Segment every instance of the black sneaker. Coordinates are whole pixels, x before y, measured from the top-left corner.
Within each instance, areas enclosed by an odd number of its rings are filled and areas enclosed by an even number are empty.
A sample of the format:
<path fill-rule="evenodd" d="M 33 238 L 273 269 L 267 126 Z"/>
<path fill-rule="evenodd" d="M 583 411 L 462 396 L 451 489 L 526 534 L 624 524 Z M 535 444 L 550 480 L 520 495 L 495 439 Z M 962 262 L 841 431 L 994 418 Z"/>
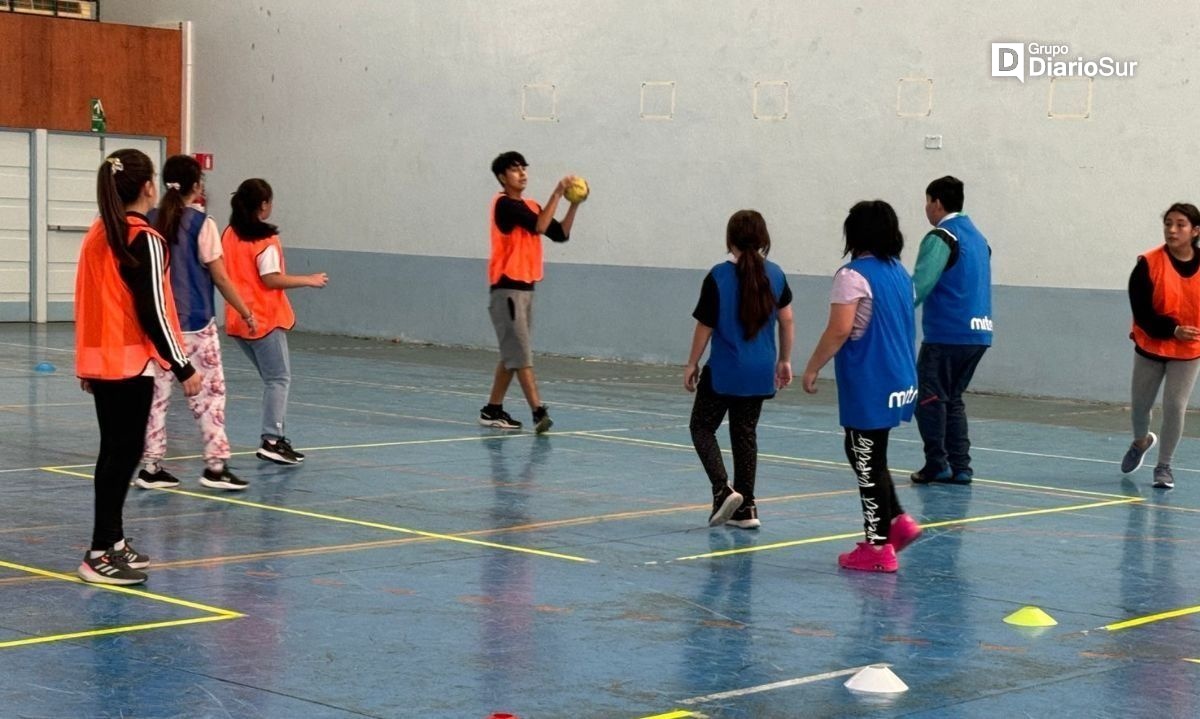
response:
<path fill-rule="evenodd" d="M 205 469 L 199 482 L 205 487 L 237 491 L 246 489 L 249 483 L 241 479 L 231 472 L 227 466 L 219 470 Z"/>
<path fill-rule="evenodd" d="M 522 425 L 520 422 L 514 419 L 499 405 L 488 405 L 480 409 L 479 423 L 483 426 L 501 429 L 521 429 Z"/>
<path fill-rule="evenodd" d="M 726 525 L 744 529 L 756 529 L 761 527 L 761 522 L 758 517 L 756 505 L 752 499 L 750 502 L 744 504 L 734 512 L 726 522 Z"/>
<path fill-rule="evenodd" d="M 545 433 L 553 426 L 553 422 L 549 416 L 547 407 L 544 404 L 533 411 L 532 415 L 534 424 L 535 432 L 539 434 Z"/>
<path fill-rule="evenodd" d="M 77 574 L 84 582 L 113 585 L 130 585 L 144 583 L 148 578 L 145 573 L 130 567 L 112 549 L 99 557 L 94 558 L 90 556 L 90 552 L 85 554 L 85 558 L 77 570 Z"/>
<path fill-rule="evenodd" d="M 144 469 L 140 470 L 133 482 L 135 486 L 144 489 L 153 489 L 174 488 L 180 486 L 180 480 L 164 469 L 160 468 L 157 472 L 151 473 Z"/>
<path fill-rule="evenodd" d="M 712 511 L 708 520 L 708 526 L 715 527 L 722 525 L 729 519 L 742 504 L 743 496 L 726 485 L 714 494 Z"/>
<path fill-rule="evenodd" d="M 286 437 L 281 437 L 276 442 L 280 444 L 297 459 L 302 462 L 303 462 L 306 456 L 305 454 L 294 449 Z"/>
<path fill-rule="evenodd" d="M 949 466 L 937 471 L 932 470 L 927 467 L 911 474 L 909 479 L 915 484 L 942 483 L 951 483 L 955 477 Z"/>
<path fill-rule="evenodd" d="M 150 565 L 150 557 L 136 551 L 132 546 L 129 540 L 125 539 L 125 548 L 119 550 L 114 547 L 108 551 L 114 555 L 132 569 L 138 570 L 146 568 Z"/>
<path fill-rule="evenodd" d="M 299 464 L 302 460 L 297 457 L 286 440 L 281 439 L 273 442 L 268 440 L 264 440 L 261 446 L 256 452 L 256 456 L 261 459 L 284 465 L 294 465 Z"/>

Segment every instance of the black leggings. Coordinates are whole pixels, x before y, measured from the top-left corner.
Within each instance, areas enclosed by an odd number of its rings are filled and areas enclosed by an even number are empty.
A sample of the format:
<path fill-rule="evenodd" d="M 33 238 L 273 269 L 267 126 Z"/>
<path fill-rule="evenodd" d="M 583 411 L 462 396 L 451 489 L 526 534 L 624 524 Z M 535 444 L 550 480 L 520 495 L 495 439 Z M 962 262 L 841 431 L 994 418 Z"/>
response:
<path fill-rule="evenodd" d="M 727 484 L 728 477 L 715 433 L 728 411 L 730 420 L 729 427 L 734 469 L 734 490 L 743 496 L 743 506 L 753 503 L 757 460 L 757 440 L 756 429 L 763 402 L 763 397 L 742 397 L 716 394 L 713 390 L 709 370 L 705 367 L 698 385 L 690 422 L 690 431 L 694 446 L 713 487 L 714 494 Z"/>
<path fill-rule="evenodd" d="M 904 512 L 895 493 L 895 488 L 887 464 L 887 448 L 890 429 L 860 430 L 846 427 L 844 444 L 846 455 L 857 478 L 864 520 L 864 529 L 867 542 L 879 545 L 886 543 L 889 533 L 891 521 Z"/>
<path fill-rule="evenodd" d="M 100 431 L 100 449 L 94 474 L 95 506 L 94 528 L 91 548 L 94 552 L 106 550 L 124 538 L 122 512 L 129 484 L 142 456 L 146 426 L 150 411 L 154 385 L 154 377 L 140 376 L 131 379 L 112 381 L 90 380 Z"/>

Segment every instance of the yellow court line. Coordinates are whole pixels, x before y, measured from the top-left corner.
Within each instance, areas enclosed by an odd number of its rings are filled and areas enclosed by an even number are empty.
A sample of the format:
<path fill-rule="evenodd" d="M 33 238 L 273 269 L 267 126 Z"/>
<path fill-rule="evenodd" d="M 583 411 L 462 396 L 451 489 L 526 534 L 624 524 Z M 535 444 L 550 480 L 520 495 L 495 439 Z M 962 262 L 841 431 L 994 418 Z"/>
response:
<path fill-rule="evenodd" d="M 702 717 L 703 715 L 688 711 L 678 710 L 680 711 L 673 711 L 668 713 L 655 715 L 641 718 L 642 719 L 682 719 L 690 717 Z"/>
<path fill-rule="evenodd" d="M 1190 658 L 1186 658 L 1183 660 L 1191 663 L 1200 664 L 1200 659 Z"/>
<path fill-rule="evenodd" d="M 236 618 L 245 616 L 238 612 L 158 594 L 125 586 L 87 583 L 75 576 L 8 562 L 0 560 L 0 566 L 11 569 L 44 577 L 80 584 L 85 584 L 90 587 L 144 598 L 206 612 L 230 618 Z"/>
<path fill-rule="evenodd" d="M 694 447 L 685 444 L 629 437 L 600 434 L 594 431 L 579 431 L 566 434 L 604 441 L 620 442 L 660 447 L 691 452 L 695 452 Z M 806 458 L 802 458 L 765 453 L 759 453 L 758 458 L 804 464 L 809 463 L 824 466 L 843 467 L 845 463 Z M 721 450 L 725 454 L 731 454 L 731 450 Z"/>
<path fill-rule="evenodd" d="M 406 538 L 286 549 L 155 563 L 155 572 L 273 558 L 305 556 L 402 546 L 411 543 L 436 541 L 421 537 Z M 642 510 L 595 515 L 468 531 L 454 536 L 466 537 L 537 531 L 546 529 L 685 512 L 690 512 L 710 509 L 709 503 L 669 507 L 650 510 Z M 758 500 L 764 503 L 856 493 L 856 489 L 777 496 Z M 38 581 L 25 577 L 0 578 L 0 586 Z"/>
<path fill-rule="evenodd" d="M 1102 628 L 1109 631 L 1117 631 L 1156 622 L 1193 614 L 1200 613 L 1200 606 L 1194 606 L 1142 617 L 1109 624 Z"/>
<path fill-rule="evenodd" d="M 74 471 L 69 468 L 75 466 L 67 466 L 63 467 L 40 467 L 39 469 L 43 471 L 88 479 L 92 479 L 92 475 Z"/>
<path fill-rule="evenodd" d="M 75 639 L 86 638 L 140 631 L 222 621 L 238 618 L 244 615 L 213 615 L 202 617 L 135 625 L 118 626 L 102 629 L 36 637 L 26 639 L 0 642 L 0 649 Z"/>
<path fill-rule="evenodd" d="M 972 481 L 979 483 L 1043 490 L 1051 490 L 1059 492 L 1117 499 L 1129 499 L 1130 495 L 1099 492 L 1062 487 L 1055 487 L 1000 480 L 986 479 L 977 477 Z"/>
<path fill-rule="evenodd" d="M 417 440 L 403 440 L 384 442 L 342 445 L 316 446 L 308 446 L 297 448 L 305 452 L 333 450 L 379 448 L 417 445 L 497 440 L 533 439 L 545 436 L 526 433 L 505 433 Z M 39 469 L 49 471 L 90 468 L 94 467 L 94 462 L 85 464 L 38 467 Z M 204 458 L 200 454 L 172 456 L 163 461 L 172 461 Z M 553 436 L 587 435 L 589 431 L 565 431 L 563 432 L 554 432 Z M 255 454 L 257 450 L 232 452 L 231 456 L 247 456 Z M 81 475 L 73 475 L 91 478 L 91 475 Z"/>
<path fill-rule="evenodd" d="M 550 520 L 528 524 L 463 532 L 457 536 L 469 536 L 500 533 L 533 531 L 558 527 L 597 523 L 607 521 L 646 517 L 684 512 L 711 511 L 711 503 L 707 502 L 702 504 L 692 504 L 653 509 L 594 515 L 556 520 Z M 804 493 L 763 498 L 756 498 L 756 502 L 762 504 L 849 494 L 858 494 L 858 489 L 846 489 Z"/>
<path fill-rule="evenodd" d="M 84 584 L 97 589 L 130 595 L 200 611 L 207 612 L 209 616 L 121 626 L 13 640 L 0 642 L 0 649 L 75 639 L 103 636 L 122 633 L 235 619 L 243 617 L 242 613 L 123 586 L 96 584 L 89 584 L 74 576 L 13 563 L 0 560 L 0 566 L 43 577 L 79 584 Z"/>
<path fill-rule="evenodd" d="M 1048 491 L 1071 495 L 1096 496 L 1117 499 L 1129 499 L 1128 495 L 1090 491 L 1064 487 L 1038 485 L 998 480 L 975 478 L 975 482 L 996 485 Z M 694 452 L 694 447 L 685 444 L 600 434 L 589 430 L 572 433 L 577 436 L 594 439 L 662 447 L 684 451 Z M 759 453 L 758 458 L 787 462 L 804 464 L 809 463 L 822 466 L 845 467 L 846 463 L 808 458 L 766 453 Z M 731 454 L 731 450 L 721 450 L 725 454 Z M 907 470 L 896 470 L 901 473 Z"/>
<path fill-rule="evenodd" d="M 206 494 L 176 489 L 159 489 L 159 491 L 265 510 L 354 525 L 414 535 L 430 539 L 462 543 L 584 563 L 596 563 L 591 559 L 543 550 L 483 541 L 462 536 L 442 534 L 337 516 L 257 503 L 224 496 Z M 42 467 L 45 471 L 74 476 L 89 477 L 83 474 L 56 467 Z"/>
<path fill-rule="evenodd" d="M 531 548 L 495 543 L 458 536 L 429 532 L 380 523 L 257 503 L 234 498 L 175 489 L 160 489 L 159 491 L 254 508 L 335 522 L 414 535 L 431 539 L 462 543 L 583 563 L 596 563 L 592 559 Z"/>
<path fill-rule="evenodd" d="M 1075 511 L 1118 505 L 1143 502 L 1145 500 L 1139 497 L 1063 507 L 1029 510 L 999 514 L 939 521 L 923 524 L 921 528 L 926 529 L 1027 516 Z M 856 532 L 753 546 L 676 558 L 672 561 L 685 561 L 697 559 L 712 558 L 791 547 L 801 545 L 861 537 L 862 532 Z"/>

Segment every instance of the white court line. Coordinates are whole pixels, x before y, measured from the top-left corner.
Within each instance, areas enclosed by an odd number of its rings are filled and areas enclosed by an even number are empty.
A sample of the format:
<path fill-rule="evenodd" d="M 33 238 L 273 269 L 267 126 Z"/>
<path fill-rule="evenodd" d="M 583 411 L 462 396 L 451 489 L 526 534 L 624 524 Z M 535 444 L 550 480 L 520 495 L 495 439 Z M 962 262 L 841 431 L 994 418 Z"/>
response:
<path fill-rule="evenodd" d="M 10 343 L 0 342 L 0 346 L 18 347 L 20 348 L 42 350 L 52 352 L 56 352 L 74 354 L 74 349 L 65 349 L 18 343 Z"/>
<path fill-rule="evenodd" d="M 971 450 L 1032 457 L 1114 465 L 1119 465 L 1120 461 L 1074 456 L 1032 452 L 985 447 L 972 444 Z M 806 433 L 842 436 L 842 432 L 759 423 L 759 427 Z M 921 440 L 908 439 L 891 436 L 889 442 L 916 444 L 921 444 Z M 1200 469 L 1193 469 L 1178 467 L 1173 465 L 1171 470 L 1176 471 L 1193 473 L 1200 472 Z"/>
<path fill-rule="evenodd" d="M 694 705 L 712 701 L 738 697 L 784 688 L 807 684 L 857 673 L 868 665 L 828 672 L 741 689 L 707 695 L 684 700 L 677 703 L 684 705 Z M 892 666 L 889 664 L 871 665 L 872 666 Z"/>
<path fill-rule="evenodd" d="M 593 430 L 579 430 L 549 433 L 540 435 L 527 432 L 498 432 L 467 436 L 411 440 L 402 440 L 344 445 L 313 446 L 307 445 L 298 448 L 306 452 L 387 448 L 392 447 L 501 440 L 539 440 L 551 437 L 565 437 L 583 435 Z M 32 468 L 37 470 L 67 474 L 64 470 L 93 468 L 95 462 L 83 464 L 59 465 L 49 465 Z M 167 462 L 202 458 L 202 455 L 193 454 L 167 457 L 163 460 Z M 255 449 L 231 452 L 235 457 L 255 454 Z M 623 428 L 609 428 L 594 431 L 607 432 L 619 432 L 628 431 Z M 27 471 L 23 469 L 7 469 L 0 472 Z M 87 480 L 88 475 L 73 474 Z"/>
<path fill-rule="evenodd" d="M 459 425 L 464 426 L 478 426 L 478 421 L 468 421 L 403 414 L 382 411 L 353 408 L 289 400 L 289 405 L 325 409 L 345 412 L 403 419 L 417 420 L 426 422 Z"/>
<path fill-rule="evenodd" d="M 478 392 L 433 388 L 425 386 L 404 385 L 357 380 L 339 379 L 316 376 L 298 375 L 293 375 L 293 379 L 312 380 L 334 384 L 340 384 L 426 393 L 479 398 L 486 395 L 486 391 Z M 683 415 L 642 410 L 638 410 L 621 407 L 612 407 L 561 402 L 552 403 L 552 407 L 566 407 L 589 410 L 654 416 L 675 419 L 684 419 Z"/>
<path fill-rule="evenodd" d="M 23 409 L 40 408 L 57 407 L 80 406 L 91 406 L 95 403 L 88 400 L 84 402 L 43 403 L 29 404 L 16 404 L 0 405 L 0 411 L 14 409 Z"/>
<path fill-rule="evenodd" d="M 353 385 L 458 396 L 478 397 L 480 393 L 407 385 L 402 385 L 355 380 L 335 379 L 317 376 L 294 375 L 294 377 L 328 383 Z M 1001 449 L 973 445 L 971 449 L 979 451 L 1052 459 L 1114 465 L 1120 465 L 1119 461 L 1074 456 Z M 579 409 L 637 414 L 676 419 L 687 419 L 684 415 L 632 409 L 570 403 L 556 403 L 556 406 Z M 843 432 L 759 423 L 759 427 L 814 434 L 833 435 L 840 436 Z M 75 351 L 13 343 L 4 343 L 0 342 L 0 346 L 10 346 L 70 353 Z M 903 443 L 920 444 L 920 440 L 892 437 L 889 441 Z M 1200 469 L 1194 469 L 1172 466 L 1173 471 L 1189 473 L 1200 473 Z M 325 407 L 331 409 L 345 409 L 347 408 Z M 252 372 L 251 370 L 233 370 L 235 371 Z M 1 471 L 21 471 L 19 470 L 0 470 Z M 48 405 L 28 405 L 32 406 L 50 406 Z M 322 405 L 310 405 L 318 408 Z"/>

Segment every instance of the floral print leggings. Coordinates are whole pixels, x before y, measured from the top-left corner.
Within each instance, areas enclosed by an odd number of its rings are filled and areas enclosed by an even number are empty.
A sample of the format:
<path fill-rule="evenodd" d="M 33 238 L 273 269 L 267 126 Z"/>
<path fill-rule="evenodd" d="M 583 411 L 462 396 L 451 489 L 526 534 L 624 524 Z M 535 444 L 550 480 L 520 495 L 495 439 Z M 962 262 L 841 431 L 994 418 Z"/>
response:
<path fill-rule="evenodd" d="M 202 389 L 196 396 L 187 398 L 189 407 L 201 431 L 204 442 L 204 455 L 206 466 L 213 470 L 220 470 L 230 456 L 230 448 L 225 429 L 226 390 L 217 325 L 213 322 L 199 332 L 183 334 L 184 347 L 192 364 L 202 376 Z M 174 374 L 155 365 L 155 384 L 150 414 L 146 429 L 143 464 L 152 469 L 164 458 L 167 447 L 166 422 L 168 406 L 174 382 Z"/>

